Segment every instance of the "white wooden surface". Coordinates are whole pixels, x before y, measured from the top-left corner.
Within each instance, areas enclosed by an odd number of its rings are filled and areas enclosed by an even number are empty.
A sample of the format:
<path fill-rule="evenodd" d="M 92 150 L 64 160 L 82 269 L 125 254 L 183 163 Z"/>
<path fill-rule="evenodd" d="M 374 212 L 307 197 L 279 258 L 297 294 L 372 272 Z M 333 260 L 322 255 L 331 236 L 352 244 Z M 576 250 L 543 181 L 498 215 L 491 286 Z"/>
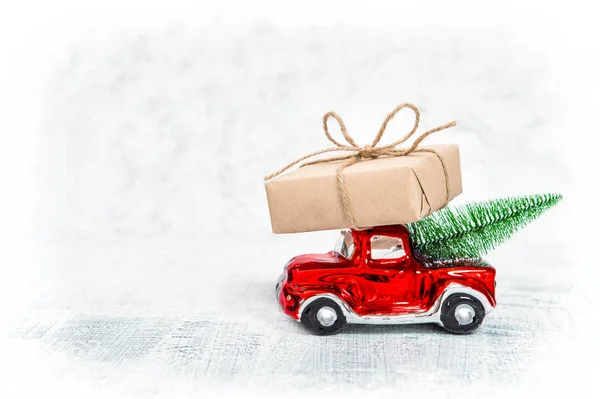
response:
<path fill-rule="evenodd" d="M 573 287 L 558 274 L 560 266 L 544 270 L 542 281 L 532 272 L 519 273 L 518 268 L 540 268 L 541 264 L 510 264 L 508 256 L 499 264 L 498 307 L 477 333 L 467 336 L 453 336 L 434 326 L 408 326 L 386 327 L 351 326 L 341 334 L 330 337 L 316 337 L 305 332 L 298 323 L 289 319 L 280 312 L 273 296 L 274 280 L 282 264 L 274 256 L 264 255 L 263 239 L 254 241 L 255 246 L 217 255 L 205 254 L 204 245 L 217 246 L 216 242 L 198 240 L 148 243 L 145 238 L 134 241 L 121 240 L 101 246 L 70 242 L 62 246 L 54 245 L 42 259 L 49 278 L 54 278 L 50 290 L 10 323 L 7 343 L 32 350 L 36 366 L 55 378 L 80 382 L 87 390 L 107 396 L 119 395 L 171 397 L 175 394 L 192 395 L 200 393 L 249 392 L 276 396 L 281 392 L 301 394 L 336 396 L 340 391 L 361 396 L 375 390 L 390 390 L 403 393 L 417 392 L 440 393 L 467 388 L 487 393 L 539 380 L 539 362 L 551 356 L 556 341 L 561 343 L 560 350 L 571 347 L 576 334 L 573 316 L 567 305 Z M 268 265 L 261 269 L 248 267 L 262 262 Z M 546 253 L 547 260 L 561 255 Z"/>
<path fill-rule="evenodd" d="M 475 19 L 473 7 L 390 4 L 387 9 L 323 5 L 295 9 L 239 5 L 181 7 L 178 1 L 160 9 L 145 1 L 128 8 L 122 2 L 75 8 L 61 3 L 21 9 L 5 18 L 1 45 L 8 51 L 2 76 L 3 142 L 1 149 L 3 187 L 0 264 L 0 397 L 254 397 L 297 396 L 326 397 L 482 397 L 583 396 L 594 386 L 597 373 L 597 267 L 593 205 L 588 198 L 595 198 L 592 127 L 597 110 L 598 63 L 592 14 L 548 6 L 529 8 L 509 2 Z M 566 195 L 563 202 L 486 258 L 498 269 L 497 308 L 473 336 L 452 336 L 433 326 L 353 327 L 333 337 L 313 337 L 280 312 L 273 297 L 274 283 L 287 259 L 299 253 L 329 251 L 337 234 L 333 232 L 271 236 L 261 177 L 293 158 L 327 145 L 321 135 L 320 116 L 331 108 L 342 114 L 357 142 L 369 142 L 386 112 L 405 100 L 421 107 L 424 129 L 457 118 L 458 127 L 431 140 L 461 144 L 464 192 L 456 202 L 535 192 L 559 191 Z M 389 141 L 411 124 L 408 117 L 390 123 Z"/>

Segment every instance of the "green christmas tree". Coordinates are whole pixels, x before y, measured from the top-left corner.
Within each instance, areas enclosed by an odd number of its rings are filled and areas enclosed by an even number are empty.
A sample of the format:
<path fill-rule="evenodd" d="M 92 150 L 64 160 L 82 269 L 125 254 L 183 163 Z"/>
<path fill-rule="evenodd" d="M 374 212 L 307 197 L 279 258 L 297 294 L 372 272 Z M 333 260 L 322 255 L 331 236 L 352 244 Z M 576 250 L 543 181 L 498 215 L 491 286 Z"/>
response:
<path fill-rule="evenodd" d="M 448 207 L 438 211 L 419 221 L 407 225 L 416 249 L 421 253 L 435 259 L 445 259 L 478 258 L 490 251 L 513 235 L 517 231 L 538 217 L 545 211 L 559 202 L 563 196 L 559 194 L 539 194 L 528 196 L 503 198 L 482 202 L 476 202 L 452 208 Z"/>

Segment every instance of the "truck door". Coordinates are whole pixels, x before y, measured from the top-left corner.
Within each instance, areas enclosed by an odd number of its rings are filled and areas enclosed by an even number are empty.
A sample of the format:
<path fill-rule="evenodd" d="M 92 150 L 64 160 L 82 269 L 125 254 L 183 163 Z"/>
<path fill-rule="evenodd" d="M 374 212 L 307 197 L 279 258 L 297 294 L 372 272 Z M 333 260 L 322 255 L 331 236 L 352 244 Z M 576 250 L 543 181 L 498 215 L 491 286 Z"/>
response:
<path fill-rule="evenodd" d="M 390 313 L 397 314 L 419 312 L 422 303 L 418 297 L 418 290 L 419 278 L 409 256 L 409 252 L 404 238 L 399 236 L 375 235 L 370 236 L 365 272 L 362 277 L 363 290 L 366 310 L 371 314 L 385 314 Z"/>

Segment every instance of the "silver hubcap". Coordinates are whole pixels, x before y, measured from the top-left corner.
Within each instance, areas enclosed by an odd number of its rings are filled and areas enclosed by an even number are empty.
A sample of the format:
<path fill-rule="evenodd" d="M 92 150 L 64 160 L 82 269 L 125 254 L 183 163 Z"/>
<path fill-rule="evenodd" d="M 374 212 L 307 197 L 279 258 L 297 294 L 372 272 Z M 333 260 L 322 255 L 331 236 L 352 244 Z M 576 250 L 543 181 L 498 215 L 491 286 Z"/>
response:
<path fill-rule="evenodd" d="M 455 308 L 455 317 L 459 325 L 467 325 L 473 322 L 475 315 L 475 310 L 471 305 L 467 304 L 461 304 Z"/>
<path fill-rule="evenodd" d="M 334 324 L 337 319 L 337 315 L 336 311 L 332 308 L 328 306 L 324 306 L 318 310 L 316 317 L 318 321 L 322 326 L 327 327 L 328 327 Z"/>

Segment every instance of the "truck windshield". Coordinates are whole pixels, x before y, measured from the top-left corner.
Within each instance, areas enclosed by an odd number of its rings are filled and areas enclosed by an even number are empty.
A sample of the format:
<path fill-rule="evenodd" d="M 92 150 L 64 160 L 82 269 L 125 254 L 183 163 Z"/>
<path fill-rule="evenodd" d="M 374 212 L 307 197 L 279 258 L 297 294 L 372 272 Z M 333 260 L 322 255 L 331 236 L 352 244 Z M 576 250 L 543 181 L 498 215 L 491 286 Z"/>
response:
<path fill-rule="evenodd" d="M 334 251 L 338 253 L 342 256 L 348 259 L 352 257 L 355 247 L 355 246 L 351 232 L 348 230 L 342 230 L 334 248 Z"/>

